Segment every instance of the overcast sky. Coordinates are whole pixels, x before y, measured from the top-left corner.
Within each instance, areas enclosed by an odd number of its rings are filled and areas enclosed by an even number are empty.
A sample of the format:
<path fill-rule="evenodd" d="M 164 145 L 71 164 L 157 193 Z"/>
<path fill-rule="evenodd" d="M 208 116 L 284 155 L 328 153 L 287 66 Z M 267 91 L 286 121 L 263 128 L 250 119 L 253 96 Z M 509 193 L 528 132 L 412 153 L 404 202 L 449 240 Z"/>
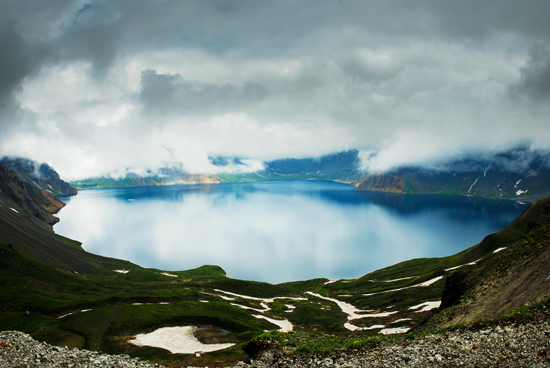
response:
<path fill-rule="evenodd" d="M 127 0 L 112 1 L 0 0 L 0 155 L 16 155 L 50 163 L 66 180 L 84 178 L 130 167 L 154 168 L 180 162 L 189 172 L 213 172 L 208 155 L 236 156 L 258 160 L 292 157 L 311 157 L 353 148 L 379 151 L 369 165 L 372 170 L 384 170 L 403 163 L 426 163 L 470 151 L 504 149 L 523 142 L 535 148 L 550 148 L 550 1 L 464 0 L 447 1 L 337 0 L 292 1 L 278 0 L 233 1 Z"/>

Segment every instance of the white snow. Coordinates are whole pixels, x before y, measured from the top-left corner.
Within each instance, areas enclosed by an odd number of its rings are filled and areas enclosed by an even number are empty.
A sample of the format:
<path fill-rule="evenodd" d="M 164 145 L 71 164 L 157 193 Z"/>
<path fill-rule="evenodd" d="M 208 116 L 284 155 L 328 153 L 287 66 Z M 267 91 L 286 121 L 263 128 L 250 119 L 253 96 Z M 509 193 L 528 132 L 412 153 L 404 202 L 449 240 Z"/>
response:
<path fill-rule="evenodd" d="M 222 295 L 217 295 L 220 297 L 225 300 L 231 301 L 236 299 L 235 298 L 229 297 Z"/>
<path fill-rule="evenodd" d="M 68 313 L 57 318 L 60 319 L 66 317 L 75 313 L 71 312 L 69 313 Z"/>
<path fill-rule="evenodd" d="M 10 208 L 11 210 L 17 213 L 19 213 L 16 209 L 12 208 Z"/>
<path fill-rule="evenodd" d="M 112 270 L 115 272 L 125 274 L 129 272 L 129 270 Z"/>
<path fill-rule="evenodd" d="M 408 327 L 399 327 L 395 328 L 387 328 L 380 331 L 379 333 L 386 335 L 391 334 L 399 334 L 408 332 L 411 329 Z"/>
<path fill-rule="evenodd" d="M 444 276 L 439 276 L 437 277 L 429 280 L 419 284 L 414 285 L 401 288 L 387 290 L 379 292 L 373 293 L 363 294 L 363 296 L 370 296 L 379 294 L 383 293 L 392 292 L 418 287 L 426 287 L 442 279 L 443 277 Z"/>
<path fill-rule="evenodd" d="M 390 280 L 384 280 L 380 282 L 392 282 L 404 280 L 414 278 L 419 276 L 409 276 L 411 277 L 406 277 Z"/>
<path fill-rule="evenodd" d="M 412 320 L 411 318 L 402 318 L 391 322 L 390 324 L 394 324 L 395 323 L 407 321 Z"/>
<path fill-rule="evenodd" d="M 395 313 L 398 313 L 398 311 L 386 312 L 371 314 L 360 314 L 358 313 L 370 312 L 373 310 L 359 310 L 354 306 L 348 303 L 340 301 L 339 300 L 322 296 L 322 295 L 311 292 L 306 292 L 306 293 L 316 297 L 336 303 L 340 308 L 342 312 L 348 315 L 348 321 L 358 319 L 367 318 L 386 317 Z"/>
<path fill-rule="evenodd" d="M 420 309 L 415 312 L 418 313 L 428 311 L 437 308 L 439 308 L 441 304 L 441 301 L 432 301 L 430 302 L 425 302 L 418 305 L 413 306 L 409 307 L 409 310 L 413 310 Z"/>
<path fill-rule="evenodd" d="M 507 247 L 503 247 L 499 248 L 493 251 L 493 253 L 497 253 L 503 250 L 507 249 Z"/>
<path fill-rule="evenodd" d="M 385 328 L 385 325 L 375 325 L 368 327 L 360 327 L 349 323 L 345 323 L 344 326 L 347 329 L 351 331 L 362 330 L 367 330 L 380 329 Z"/>
<path fill-rule="evenodd" d="M 256 318 L 260 319 L 264 319 L 268 321 L 273 324 L 274 324 L 280 327 L 279 331 L 284 332 L 289 332 L 293 330 L 293 326 L 291 322 L 285 319 L 286 320 L 278 320 L 274 319 L 261 315 L 252 315 Z"/>
<path fill-rule="evenodd" d="M 516 191 L 516 196 L 519 196 L 520 195 L 528 192 L 528 190 L 522 191 L 524 190 L 519 189 L 521 190 Z"/>
<path fill-rule="evenodd" d="M 166 273 L 161 273 L 159 274 L 171 277 L 178 277 L 177 275 Z"/>
<path fill-rule="evenodd" d="M 265 303 L 261 303 L 261 306 L 265 308 L 263 309 L 259 309 L 251 307 L 241 305 L 234 303 L 229 303 L 232 305 L 241 308 L 241 309 L 252 310 L 259 313 L 264 313 L 270 310 L 270 309 Z"/>
<path fill-rule="evenodd" d="M 517 181 L 515 185 L 516 190 L 518 185 L 518 184 L 523 180 L 521 179 Z"/>
<path fill-rule="evenodd" d="M 288 309 L 283 312 L 287 313 L 292 313 L 296 307 L 294 305 L 286 304 L 285 305 Z"/>
<path fill-rule="evenodd" d="M 284 297 L 264 298 L 260 298 L 242 295 L 230 292 L 224 291 L 219 289 L 215 289 L 215 291 L 242 298 L 247 299 L 259 301 L 261 301 L 265 303 L 270 303 L 274 302 L 275 299 L 283 299 L 300 300 L 304 301 L 308 299 L 306 298 L 294 297 Z"/>
<path fill-rule="evenodd" d="M 477 182 L 479 178 L 479 176 L 470 187 L 468 191 L 468 193 L 470 193 L 473 187 Z"/>
<path fill-rule="evenodd" d="M 469 265 L 474 265 L 481 260 L 481 258 L 477 260 L 466 264 L 464 264 L 457 266 L 446 269 L 444 270 L 447 271 L 448 271 L 460 268 L 461 267 Z"/>
<path fill-rule="evenodd" d="M 150 346 L 165 349 L 174 354 L 191 354 L 216 351 L 228 348 L 235 345 L 231 343 L 217 344 L 203 344 L 194 337 L 193 333 L 197 328 L 193 326 L 185 326 L 183 327 L 166 327 L 158 329 L 148 334 L 138 334 L 135 339 L 129 340 L 130 343 L 139 346 Z"/>

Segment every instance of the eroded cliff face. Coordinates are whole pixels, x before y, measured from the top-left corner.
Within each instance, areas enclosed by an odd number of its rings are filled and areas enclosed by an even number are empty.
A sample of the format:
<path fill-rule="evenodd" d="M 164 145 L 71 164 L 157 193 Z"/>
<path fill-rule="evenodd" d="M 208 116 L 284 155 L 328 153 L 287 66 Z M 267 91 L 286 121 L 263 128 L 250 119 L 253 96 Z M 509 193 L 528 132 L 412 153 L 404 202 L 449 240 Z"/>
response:
<path fill-rule="evenodd" d="M 510 225 L 515 227 L 514 232 L 525 228 L 525 232 L 518 242 L 509 242 L 510 232 L 498 238 L 487 236 L 476 248 L 488 248 L 488 253 L 473 269 L 465 271 L 458 270 L 448 276 L 442 295 L 442 304 L 439 312 L 426 322 L 426 329 L 435 329 L 447 327 L 459 323 L 466 323 L 481 319 L 489 319 L 500 318 L 509 312 L 526 304 L 550 297 L 550 198 L 534 203 Z"/>
<path fill-rule="evenodd" d="M 66 204 L 44 190 L 41 190 L 26 182 L 21 181 L 19 177 L 15 171 L 7 169 L 4 165 L 0 164 L 0 194 L 4 196 L 11 201 L 25 210 L 30 214 L 50 225 L 57 223 L 59 219 L 53 215 Z"/>
<path fill-rule="evenodd" d="M 366 179 L 359 184 L 357 188 L 359 190 L 365 190 L 382 192 L 393 193 L 403 193 L 405 186 L 406 182 L 405 178 L 399 176 L 387 175 L 369 175 Z"/>
<path fill-rule="evenodd" d="M 53 195 L 73 195 L 77 194 L 77 190 L 61 179 L 58 173 L 51 167 L 45 163 L 40 164 L 34 161 L 28 159 L 17 157 L 3 157 L 0 161 L 5 167 L 16 172 L 16 173 L 21 180 L 33 185 L 42 191 L 45 191 Z"/>

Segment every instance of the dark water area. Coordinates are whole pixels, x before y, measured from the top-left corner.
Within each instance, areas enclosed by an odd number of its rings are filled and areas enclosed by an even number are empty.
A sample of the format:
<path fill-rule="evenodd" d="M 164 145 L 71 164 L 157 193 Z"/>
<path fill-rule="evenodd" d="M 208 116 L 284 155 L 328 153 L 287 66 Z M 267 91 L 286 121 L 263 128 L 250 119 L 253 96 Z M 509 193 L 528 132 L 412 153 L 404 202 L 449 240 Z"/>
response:
<path fill-rule="evenodd" d="M 525 209 L 526 205 L 518 202 L 456 196 L 428 195 L 399 195 L 359 191 L 347 184 L 323 181 L 266 181 L 215 185 L 188 185 L 86 190 L 76 196 L 62 198 L 68 205 L 59 212 L 60 222 L 54 226 L 57 233 L 82 242 L 83 248 L 92 253 L 129 260 L 142 266 L 167 270 L 185 270 L 208 264 L 221 266 L 230 277 L 276 283 L 321 277 L 334 279 L 358 277 L 380 268 L 413 258 L 448 256 L 482 241 L 483 237 L 506 226 Z"/>

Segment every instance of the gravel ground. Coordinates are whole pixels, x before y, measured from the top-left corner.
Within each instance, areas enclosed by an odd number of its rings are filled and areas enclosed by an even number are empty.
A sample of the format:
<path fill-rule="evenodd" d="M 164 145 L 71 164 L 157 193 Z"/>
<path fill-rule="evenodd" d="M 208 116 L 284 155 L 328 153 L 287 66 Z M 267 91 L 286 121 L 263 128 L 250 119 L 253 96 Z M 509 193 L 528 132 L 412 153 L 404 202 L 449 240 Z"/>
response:
<path fill-rule="evenodd" d="M 145 368 L 160 367 L 162 366 L 137 359 L 134 359 L 127 355 L 108 355 L 86 350 L 72 349 L 68 349 L 49 345 L 49 344 L 37 342 L 28 335 L 17 331 L 4 331 L 0 333 L 0 367 L 3 368 L 114 368 Z"/>
<path fill-rule="evenodd" d="M 294 356 L 273 351 L 264 351 L 254 360 L 250 364 L 241 366 L 250 368 L 277 367 L 413 367 L 550 367 L 550 325 L 546 322 L 540 324 L 531 324 L 489 327 L 478 331 L 451 331 L 414 339 L 387 341 L 375 346 L 357 350 L 336 352 L 326 356 Z"/>
<path fill-rule="evenodd" d="M 244 368 L 287 367 L 422 367 L 550 367 L 550 323 L 540 320 L 527 323 L 513 323 L 505 325 L 487 325 L 479 329 L 455 330 L 413 339 L 400 339 L 383 342 L 377 345 L 350 350 L 336 351 L 327 355 L 306 355 L 273 349 L 268 349 L 261 352 L 248 363 L 241 362 L 234 367 Z M 0 333 L 0 367 L 31 368 L 75 368 L 162 367 L 124 355 L 107 355 L 89 351 L 75 349 L 71 350 L 37 342 L 27 335 L 16 331 L 5 331 Z"/>

